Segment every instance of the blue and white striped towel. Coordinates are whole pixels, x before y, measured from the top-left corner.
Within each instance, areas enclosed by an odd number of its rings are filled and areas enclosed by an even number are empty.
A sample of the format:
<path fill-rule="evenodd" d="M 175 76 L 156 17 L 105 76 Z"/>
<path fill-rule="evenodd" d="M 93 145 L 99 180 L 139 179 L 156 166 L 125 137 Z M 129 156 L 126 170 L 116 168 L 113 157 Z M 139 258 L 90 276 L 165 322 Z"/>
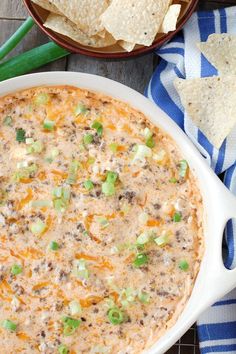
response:
<path fill-rule="evenodd" d="M 173 119 L 187 134 L 206 158 L 209 164 L 212 168 L 218 174 L 225 172 L 225 177 L 224 181 L 227 187 L 236 195 L 236 127 L 228 137 L 219 150 L 213 147 L 202 133 L 194 126 L 189 118 L 185 115 L 178 95 L 173 85 L 174 78 L 186 78 L 205 77 L 219 74 L 216 70 L 197 49 L 196 43 L 202 41 L 206 41 L 209 35 L 213 33 L 225 33 L 236 34 L 236 7 L 212 11 L 195 13 L 191 18 L 180 35 L 176 36 L 173 40 L 155 52 L 161 57 L 160 63 L 155 72 L 146 90 L 146 95 Z M 231 354 L 236 353 L 236 289 L 235 289 L 203 314 L 198 322 L 198 330 L 202 354 L 209 353 L 224 353 Z M 236 222 L 230 220 L 227 225 L 226 232 L 227 255 L 225 260 L 225 264 L 228 268 L 232 268 L 236 266 Z"/>

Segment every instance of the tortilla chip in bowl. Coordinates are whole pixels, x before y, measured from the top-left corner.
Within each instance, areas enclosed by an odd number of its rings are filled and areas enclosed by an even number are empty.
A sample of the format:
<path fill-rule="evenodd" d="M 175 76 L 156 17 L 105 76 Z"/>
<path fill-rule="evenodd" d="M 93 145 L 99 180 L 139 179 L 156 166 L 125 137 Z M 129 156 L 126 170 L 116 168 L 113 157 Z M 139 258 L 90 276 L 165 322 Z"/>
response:
<path fill-rule="evenodd" d="M 55 42 L 69 51 L 93 57 L 110 58 L 123 58 L 136 56 L 149 52 L 163 44 L 175 35 L 189 18 L 197 5 L 198 0 L 149 0 L 140 0 L 139 2 L 133 0 L 24 0 L 26 6 L 30 14 L 43 31 Z"/>

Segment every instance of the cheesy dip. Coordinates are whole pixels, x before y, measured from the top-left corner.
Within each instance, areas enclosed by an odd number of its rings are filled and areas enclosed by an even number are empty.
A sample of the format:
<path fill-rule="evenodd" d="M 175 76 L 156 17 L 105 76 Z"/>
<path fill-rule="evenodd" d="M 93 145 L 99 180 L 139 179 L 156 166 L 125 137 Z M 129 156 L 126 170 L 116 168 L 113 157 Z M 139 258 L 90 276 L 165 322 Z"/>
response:
<path fill-rule="evenodd" d="M 86 354 L 90 353 L 123 354 L 138 354 L 148 348 L 174 324 L 190 296 L 202 257 L 203 240 L 202 221 L 202 200 L 197 184 L 186 161 L 172 140 L 162 131 L 150 123 L 144 115 L 126 104 L 100 94 L 73 87 L 62 86 L 34 88 L 0 98 L 0 333 L 1 353 Z"/>

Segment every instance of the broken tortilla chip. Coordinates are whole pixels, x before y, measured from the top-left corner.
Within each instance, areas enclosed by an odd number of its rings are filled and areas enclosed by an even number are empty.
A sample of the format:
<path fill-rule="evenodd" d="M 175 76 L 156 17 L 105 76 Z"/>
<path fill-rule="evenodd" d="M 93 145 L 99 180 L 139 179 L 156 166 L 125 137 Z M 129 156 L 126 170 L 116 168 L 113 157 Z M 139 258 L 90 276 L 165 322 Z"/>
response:
<path fill-rule="evenodd" d="M 90 36 L 95 35 L 103 30 L 103 26 L 100 20 L 100 15 L 106 10 L 109 5 L 109 0 L 72 0 L 68 1 L 64 0 L 51 0 L 52 4 L 54 4 L 64 16 L 66 16 L 70 21 L 75 23 L 81 30 Z"/>
<path fill-rule="evenodd" d="M 175 82 L 175 86 L 180 96 L 183 105 L 187 113 L 193 122 L 216 148 L 220 148 L 224 140 L 232 130 L 236 123 L 236 76 L 226 76 L 224 77 L 214 77 L 190 79 L 189 80 L 177 79 Z"/>
<path fill-rule="evenodd" d="M 160 32 L 165 33 L 176 30 L 177 23 L 181 10 L 181 5 L 179 4 L 175 4 L 170 6 L 167 12 L 161 27 Z"/>
<path fill-rule="evenodd" d="M 152 44 L 167 12 L 171 0 L 149 0 L 147 5 L 147 0 L 113 0 L 111 4 L 101 16 L 101 21 L 106 30 L 111 33 L 116 40 L 122 40 L 130 43 L 134 43 L 148 46 Z"/>
<path fill-rule="evenodd" d="M 218 71 L 219 71 L 220 75 L 236 75 L 236 35 L 231 35 L 226 33 L 224 34 L 213 34 L 209 36 L 207 42 L 202 42 L 197 45 L 200 50 L 204 55 Z"/>
<path fill-rule="evenodd" d="M 60 12 L 55 5 L 53 5 L 50 1 L 46 0 L 32 0 L 35 4 L 43 8 L 44 9 L 57 14 L 60 14 Z"/>
<path fill-rule="evenodd" d="M 79 43 L 86 46 L 90 46 L 98 48 L 99 47 L 106 47 L 111 45 L 115 43 L 116 42 L 112 36 L 108 33 L 107 32 L 104 38 L 97 36 L 99 35 L 90 37 L 86 34 L 81 31 L 76 25 L 65 17 L 60 15 L 50 14 L 47 19 L 44 25 L 46 27 L 56 32 L 66 36 Z"/>
<path fill-rule="evenodd" d="M 118 41 L 118 44 L 124 49 L 128 52 L 131 52 L 134 48 L 136 44 L 135 43 L 131 43 L 124 41 Z"/>

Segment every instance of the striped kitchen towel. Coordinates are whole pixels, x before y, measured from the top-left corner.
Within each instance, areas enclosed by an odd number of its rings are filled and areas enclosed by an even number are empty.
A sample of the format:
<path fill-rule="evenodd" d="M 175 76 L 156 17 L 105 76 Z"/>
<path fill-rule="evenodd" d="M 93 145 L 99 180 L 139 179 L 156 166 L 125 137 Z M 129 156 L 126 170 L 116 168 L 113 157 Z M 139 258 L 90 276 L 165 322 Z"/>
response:
<path fill-rule="evenodd" d="M 203 134 L 194 126 L 189 118 L 185 115 L 178 95 L 173 85 L 174 78 L 186 78 L 205 77 L 219 74 L 216 70 L 199 51 L 196 46 L 196 42 L 206 41 L 209 35 L 213 33 L 225 33 L 236 34 L 236 7 L 206 12 L 199 12 L 194 14 L 184 28 L 181 34 L 177 36 L 170 42 L 156 51 L 156 54 L 160 56 L 161 60 L 146 90 L 146 95 L 165 112 L 185 131 L 207 160 L 212 169 L 218 174 L 225 172 L 224 183 L 236 196 L 236 127 L 224 142 L 219 151 L 213 147 Z M 198 322 L 198 329 L 201 351 L 202 354 L 209 353 L 224 353 L 231 354 L 236 353 L 236 289 L 213 306 L 202 315 Z M 226 267 L 231 268 L 236 267 L 236 222 L 230 220 L 227 225 L 225 238 L 226 242 L 226 252 L 225 263 Z"/>

